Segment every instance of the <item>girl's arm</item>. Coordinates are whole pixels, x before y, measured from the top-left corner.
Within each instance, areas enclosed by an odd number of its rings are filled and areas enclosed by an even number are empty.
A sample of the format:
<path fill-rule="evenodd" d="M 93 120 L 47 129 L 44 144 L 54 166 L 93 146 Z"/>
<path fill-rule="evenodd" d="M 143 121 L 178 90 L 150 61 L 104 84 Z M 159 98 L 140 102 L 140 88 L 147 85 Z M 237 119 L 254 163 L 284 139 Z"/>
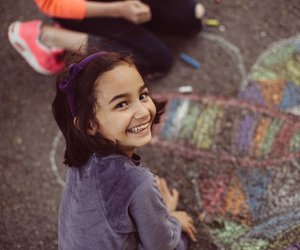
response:
<path fill-rule="evenodd" d="M 141 249 L 154 249 L 158 250 L 160 249 L 164 250 L 173 249 L 181 249 L 180 245 L 182 245 L 181 236 L 181 225 L 175 218 L 170 216 L 160 194 L 154 179 L 151 177 L 145 181 L 135 190 L 130 201 L 129 212 L 137 227 Z"/>
<path fill-rule="evenodd" d="M 91 17 L 117 17 L 126 19 L 134 23 L 142 23 L 151 20 L 151 12 L 149 6 L 137 0 L 122 1 L 110 2 L 99 2 L 79 0 L 35 0 L 35 1 L 41 12 L 49 16 L 60 18 L 81 19 Z"/>
<path fill-rule="evenodd" d="M 186 232 L 190 239 L 191 239 L 196 242 L 196 228 L 195 228 L 193 219 L 184 211 L 176 211 L 177 209 L 178 201 L 179 197 L 179 193 L 177 189 L 172 189 L 172 192 L 169 188 L 165 179 L 160 177 L 156 176 L 156 181 L 161 195 L 166 205 L 171 216 L 175 217 L 180 223 L 181 225 L 182 231 Z"/>
<path fill-rule="evenodd" d="M 161 195 L 168 209 L 169 213 L 176 211 L 178 203 L 179 197 L 179 193 L 177 189 L 173 188 L 171 192 L 170 189 L 169 190 L 166 180 L 163 178 L 158 177 L 160 176 L 156 176 L 156 182 Z"/>

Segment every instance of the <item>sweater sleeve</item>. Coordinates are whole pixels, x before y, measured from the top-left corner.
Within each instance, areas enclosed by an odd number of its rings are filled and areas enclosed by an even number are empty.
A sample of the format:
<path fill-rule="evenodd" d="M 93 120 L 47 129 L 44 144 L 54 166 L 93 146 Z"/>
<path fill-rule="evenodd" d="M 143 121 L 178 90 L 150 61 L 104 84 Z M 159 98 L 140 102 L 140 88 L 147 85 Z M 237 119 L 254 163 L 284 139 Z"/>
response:
<path fill-rule="evenodd" d="M 180 237 L 181 235 L 181 228 L 179 222 L 174 218 L 169 215 L 166 207 L 164 204 L 154 179 L 155 178 L 149 179 L 138 187 L 133 194 L 132 197 L 129 208 L 131 215 L 136 224 L 140 242 L 139 249 L 147 250 L 158 249 L 156 250 L 180 249 L 181 241 Z"/>
<path fill-rule="evenodd" d="M 71 19 L 83 19 L 86 15 L 86 1 L 84 0 L 35 0 L 35 2 L 41 12 L 49 16 L 53 17 Z"/>

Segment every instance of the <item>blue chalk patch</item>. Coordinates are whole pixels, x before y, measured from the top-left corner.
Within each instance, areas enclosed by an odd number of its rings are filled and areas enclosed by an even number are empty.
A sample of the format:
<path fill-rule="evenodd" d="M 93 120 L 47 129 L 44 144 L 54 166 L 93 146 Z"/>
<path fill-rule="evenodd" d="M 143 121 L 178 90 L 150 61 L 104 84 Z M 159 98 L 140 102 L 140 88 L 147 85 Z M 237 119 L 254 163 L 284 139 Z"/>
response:
<path fill-rule="evenodd" d="M 300 87 L 295 85 L 294 83 L 289 81 L 286 86 L 285 88 L 283 97 L 281 102 L 279 106 L 279 108 L 283 109 L 287 109 L 292 107 L 300 105 Z"/>
<path fill-rule="evenodd" d="M 264 169 L 254 169 L 256 168 L 250 169 L 242 168 L 237 170 L 237 176 L 239 177 L 243 184 L 247 198 L 248 203 L 251 214 L 252 220 L 255 222 L 259 222 L 263 220 L 265 215 L 265 210 L 267 209 L 266 204 L 267 188 L 269 183 L 271 179 L 272 171 Z"/>
<path fill-rule="evenodd" d="M 198 69 L 201 67 L 201 64 L 196 60 L 188 55 L 184 53 L 180 53 L 180 56 L 179 56 L 181 60 L 185 62 L 195 68 Z"/>

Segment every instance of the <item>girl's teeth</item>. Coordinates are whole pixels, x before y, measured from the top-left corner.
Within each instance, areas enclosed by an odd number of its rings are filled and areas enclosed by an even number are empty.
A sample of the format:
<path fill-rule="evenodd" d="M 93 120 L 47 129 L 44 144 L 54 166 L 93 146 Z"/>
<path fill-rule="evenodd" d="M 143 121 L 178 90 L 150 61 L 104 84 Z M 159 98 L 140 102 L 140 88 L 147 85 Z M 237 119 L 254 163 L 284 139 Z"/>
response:
<path fill-rule="evenodd" d="M 128 130 L 131 132 L 136 133 L 141 131 L 147 128 L 148 124 L 149 123 L 142 125 L 141 126 L 130 129 Z"/>

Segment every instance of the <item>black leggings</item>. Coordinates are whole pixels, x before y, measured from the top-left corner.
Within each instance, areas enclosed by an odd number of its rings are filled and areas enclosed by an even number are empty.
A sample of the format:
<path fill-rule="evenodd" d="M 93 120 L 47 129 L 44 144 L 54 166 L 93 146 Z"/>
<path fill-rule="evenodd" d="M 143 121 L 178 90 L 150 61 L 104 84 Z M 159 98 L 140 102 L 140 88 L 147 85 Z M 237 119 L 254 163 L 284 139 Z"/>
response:
<path fill-rule="evenodd" d="M 201 20 L 195 18 L 195 6 L 196 2 L 193 0 L 141 0 L 151 7 L 152 20 L 142 25 L 137 25 L 121 18 L 108 18 L 104 17 L 96 18 L 87 18 L 82 20 L 64 19 L 55 19 L 60 23 L 62 27 L 72 30 L 87 33 L 89 36 L 89 46 L 98 47 L 107 50 L 118 50 L 127 51 L 133 55 L 138 66 L 142 74 L 161 73 L 168 71 L 171 68 L 173 61 L 172 55 L 169 49 L 153 32 L 162 32 L 165 34 L 188 36 L 196 34 L 202 29 Z"/>

